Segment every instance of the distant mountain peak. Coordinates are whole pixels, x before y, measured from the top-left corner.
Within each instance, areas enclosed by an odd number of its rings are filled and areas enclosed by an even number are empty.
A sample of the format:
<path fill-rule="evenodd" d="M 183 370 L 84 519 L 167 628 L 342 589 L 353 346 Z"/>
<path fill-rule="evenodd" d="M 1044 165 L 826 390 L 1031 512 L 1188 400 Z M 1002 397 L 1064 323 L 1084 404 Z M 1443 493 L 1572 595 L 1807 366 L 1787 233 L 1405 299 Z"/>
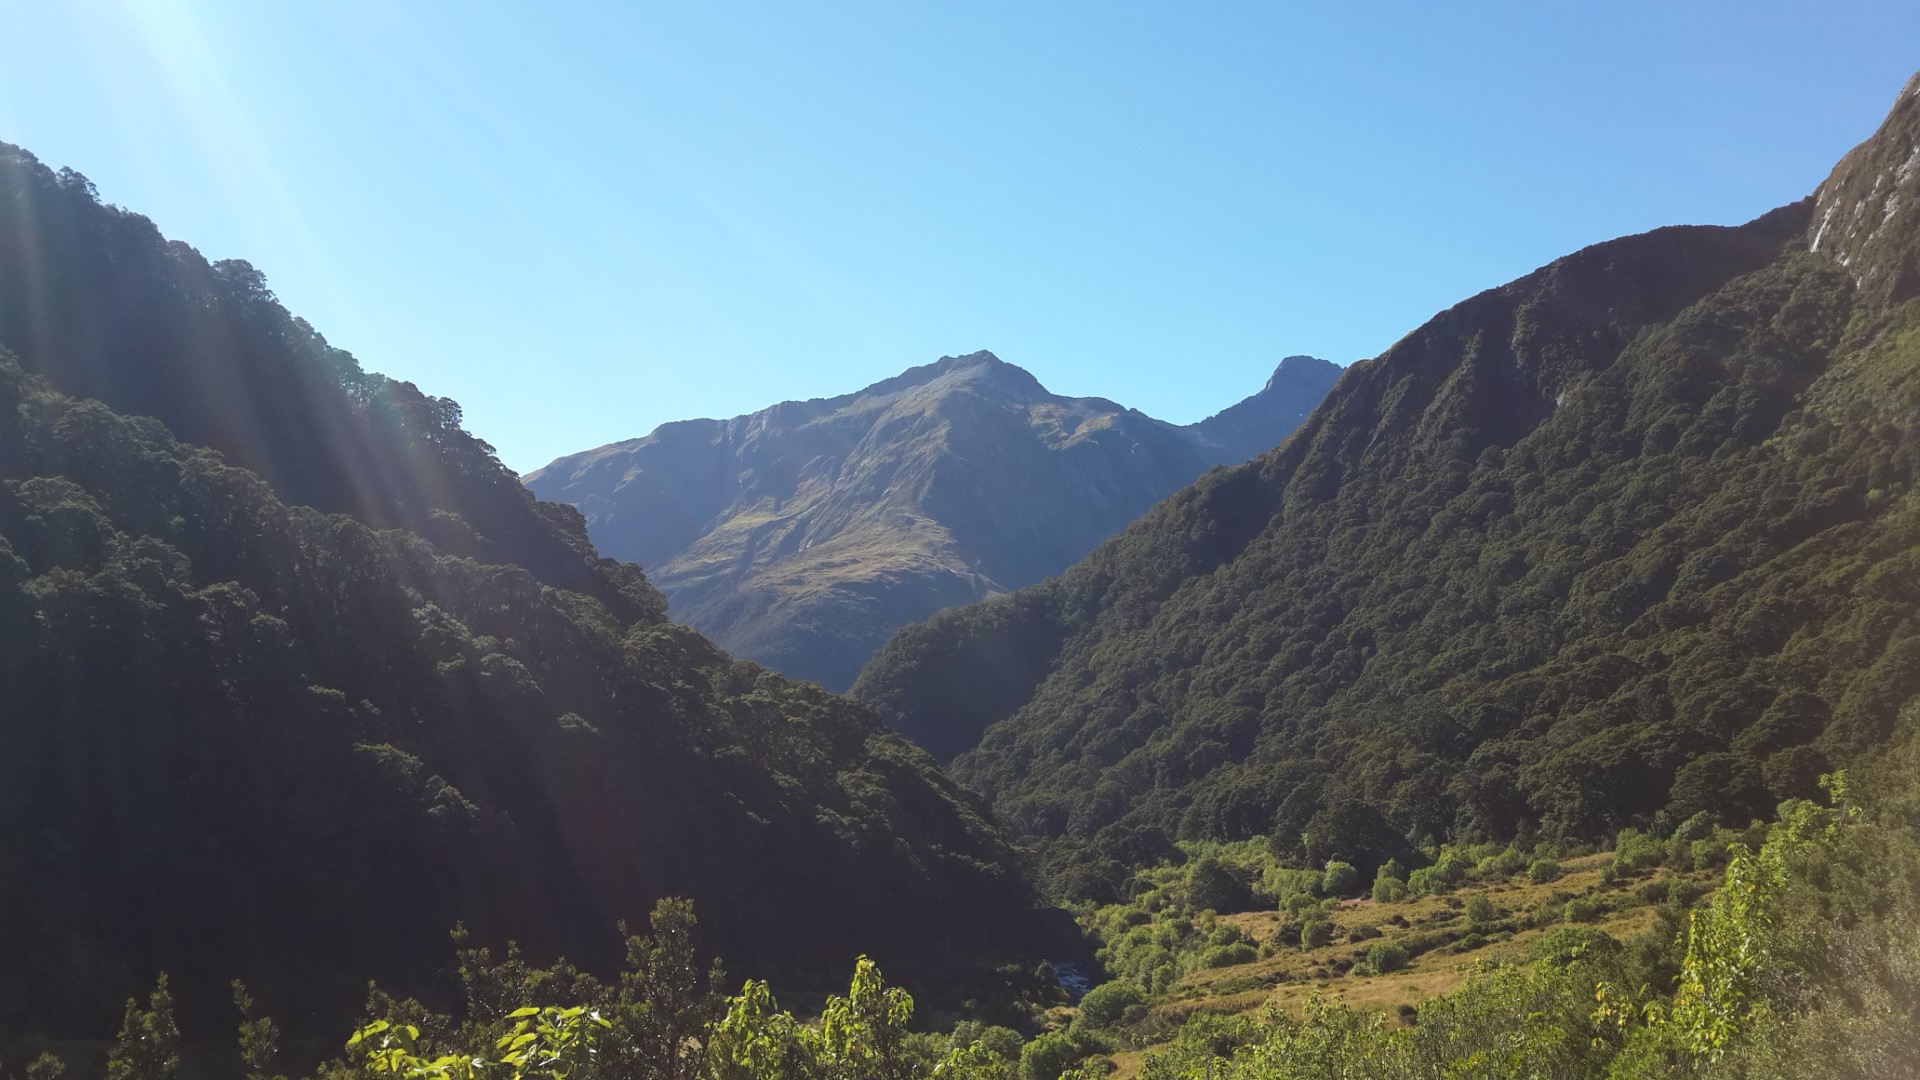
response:
<path fill-rule="evenodd" d="M 1319 378 L 1331 367 L 1337 371 L 1339 366 L 1323 359 L 1303 354 L 1297 354 L 1284 357 L 1277 366 L 1263 389 L 1273 389 L 1276 384 L 1303 378 Z"/>
<path fill-rule="evenodd" d="M 1191 438 L 1211 449 L 1216 457 L 1227 463 L 1240 463 L 1277 446 L 1276 431 L 1283 436 L 1298 427 L 1327 394 L 1344 370 L 1332 362 L 1306 355 L 1293 355 L 1283 358 L 1259 392 L 1202 421 L 1184 428 Z"/>
<path fill-rule="evenodd" d="M 845 395 L 777 405 L 727 420 L 662 425 L 650 436 L 569 455 L 523 478 L 536 493 L 578 506 L 602 552 L 641 563 L 673 602 L 673 612 L 735 653 L 834 688 L 847 686 L 869 655 L 894 629 L 946 607 L 1026 585 L 1058 572 L 1207 468 L 1239 461 L 1277 445 L 1317 402 L 1340 369 L 1312 358 L 1292 357 L 1223 424 L 1176 427 L 1105 399 L 1053 395 L 1029 372 L 985 350 L 939 358 Z"/>
<path fill-rule="evenodd" d="M 1016 365 L 1006 362 L 990 351 L 981 350 L 969 354 L 943 356 L 934 362 L 909 368 L 898 375 L 874 383 L 853 394 L 826 400 L 834 404 L 865 398 L 881 397 L 942 383 L 949 388 L 964 386 L 987 387 L 1015 397 L 1031 400 L 1048 400 L 1055 397 L 1031 373 Z"/>

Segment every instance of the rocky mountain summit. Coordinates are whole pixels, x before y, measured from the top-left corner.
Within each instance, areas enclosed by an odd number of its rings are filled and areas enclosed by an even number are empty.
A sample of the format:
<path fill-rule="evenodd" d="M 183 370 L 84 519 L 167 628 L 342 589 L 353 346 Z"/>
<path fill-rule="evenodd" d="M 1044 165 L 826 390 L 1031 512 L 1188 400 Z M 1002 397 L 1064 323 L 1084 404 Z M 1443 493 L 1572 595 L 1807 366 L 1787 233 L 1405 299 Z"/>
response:
<path fill-rule="evenodd" d="M 578 506 L 600 551 L 641 565 L 671 600 L 674 618 L 702 629 L 730 652 L 837 690 L 848 686 L 872 652 L 896 629 L 948 607 L 1016 589 L 1058 573 L 1164 498 L 1215 465 L 1236 463 L 1279 443 L 1325 395 L 1341 369 L 1310 357 L 1288 357 L 1258 394 L 1198 424 L 1176 427 L 1104 399 L 1054 396 L 1026 371 L 984 351 L 939 360 L 841 397 L 780 404 L 745 417 L 666 423 L 646 437 L 563 457 L 524 478 L 538 497 Z"/>
<path fill-rule="evenodd" d="M 1338 365 L 1309 355 L 1286 356 L 1259 392 L 1202 421 L 1182 429 L 1222 464 L 1238 464 L 1274 448 L 1279 442 L 1274 433 L 1287 434 L 1301 425 L 1334 385 L 1341 371 Z"/>

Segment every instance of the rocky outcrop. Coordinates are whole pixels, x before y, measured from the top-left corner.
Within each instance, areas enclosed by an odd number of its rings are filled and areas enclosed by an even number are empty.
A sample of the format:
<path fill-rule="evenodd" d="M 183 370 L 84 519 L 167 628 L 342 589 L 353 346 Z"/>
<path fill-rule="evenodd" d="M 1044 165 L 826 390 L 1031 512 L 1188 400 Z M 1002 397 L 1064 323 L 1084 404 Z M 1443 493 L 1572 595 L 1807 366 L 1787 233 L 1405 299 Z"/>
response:
<path fill-rule="evenodd" d="M 1816 192 L 1809 241 L 1810 250 L 1830 256 L 1851 272 L 1865 297 L 1881 304 L 1897 303 L 1920 293 L 1920 75 L 1913 77 L 1902 90 L 1884 123 L 1874 136 L 1848 153 Z"/>

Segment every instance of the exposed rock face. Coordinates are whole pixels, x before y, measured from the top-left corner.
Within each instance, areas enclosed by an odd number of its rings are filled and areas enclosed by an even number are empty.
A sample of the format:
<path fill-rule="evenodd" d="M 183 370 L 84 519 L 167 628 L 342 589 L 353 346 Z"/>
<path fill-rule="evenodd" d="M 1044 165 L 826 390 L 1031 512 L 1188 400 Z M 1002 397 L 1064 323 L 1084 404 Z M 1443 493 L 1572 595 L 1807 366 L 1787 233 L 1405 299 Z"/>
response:
<path fill-rule="evenodd" d="M 1920 74 L 1908 81 L 1876 135 L 1847 154 L 1817 191 L 1810 231 L 1809 250 L 1828 255 L 1851 271 L 1866 298 L 1881 303 L 1896 303 L 1920 293 L 1920 244 L 1914 241 L 1920 230 Z"/>
<path fill-rule="evenodd" d="M 1289 357 L 1259 394 L 1202 423 L 1179 428 L 1103 399 L 1056 397 L 1025 371 L 984 351 L 921 366 L 847 396 L 777 405 L 746 417 L 668 423 L 644 438 L 563 457 L 525 479 L 540 497 L 577 505 L 602 553 L 640 563 L 672 602 L 674 618 L 699 628 L 733 653 L 837 690 L 848 687 L 870 654 L 897 628 L 950 606 L 1009 591 L 1058 573 L 1163 498 L 1216 464 L 1234 463 L 1280 442 L 1323 395 L 1338 366 L 1304 357 Z"/>

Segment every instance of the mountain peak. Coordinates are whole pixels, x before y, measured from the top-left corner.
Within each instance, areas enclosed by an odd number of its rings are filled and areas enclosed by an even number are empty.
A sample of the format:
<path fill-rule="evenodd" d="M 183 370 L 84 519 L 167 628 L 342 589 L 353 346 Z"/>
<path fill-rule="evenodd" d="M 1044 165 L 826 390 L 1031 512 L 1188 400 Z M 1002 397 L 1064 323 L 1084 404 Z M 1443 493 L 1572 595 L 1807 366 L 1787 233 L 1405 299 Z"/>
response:
<path fill-rule="evenodd" d="M 869 385 L 857 393 L 854 397 L 876 397 L 908 391 L 946 380 L 949 386 L 984 386 L 1024 400 L 1048 400 L 1054 397 L 1029 371 L 1000 359 L 992 351 L 980 350 L 969 354 L 944 356 L 931 363 L 909 368 L 900 374 Z"/>
<path fill-rule="evenodd" d="M 1920 294 L 1920 73 L 1907 81 L 1877 132 L 1846 155 L 1816 192 L 1808 245 L 1812 251 L 1829 256 L 1851 271 L 1866 297 L 1888 305 Z"/>
<path fill-rule="evenodd" d="M 1306 355 L 1293 355 L 1283 358 L 1259 392 L 1202 421 L 1182 429 L 1221 462 L 1238 464 L 1275 447 L 1279 438 L 1295 429 L 1326 395 L 1343 370 L 1335 363 Z"/>
<path fill-rule="evenodd" d="M 984 350 L 941 358 L 842 396 L 779 404 L 744 417 L 659 427 L 652 435 L 569 456 L 525 478 L 535 492 L 579 507 L 600 552 L 640 562 L 672 601 L 675 614 L 736 654 L 837 689 L 851 682 L 868 656 L 897 628 L 951 605 L 1016 588 L 1057 573 L 1214 464 L 1235 463 L 1278 443 L 1319 400 L 1332 377 L 1305 399 L 1315 365 L 1337 374 L 1333 364 L 1290 357 L 1229 422 L 1230 431 L 1175 427 L 1102 398 L 1052 395 L 1029 372 Z"/>
<path fill-rule="evenodd" d="M 1290 355 L 1282 359 L 1262 389 L 1263 394 L 1283 387 L 1308 385 L 1321 387 L 1323 393 L 1338 376 L 1342 368 L 1333 362 L 1308 355 Z"/>

